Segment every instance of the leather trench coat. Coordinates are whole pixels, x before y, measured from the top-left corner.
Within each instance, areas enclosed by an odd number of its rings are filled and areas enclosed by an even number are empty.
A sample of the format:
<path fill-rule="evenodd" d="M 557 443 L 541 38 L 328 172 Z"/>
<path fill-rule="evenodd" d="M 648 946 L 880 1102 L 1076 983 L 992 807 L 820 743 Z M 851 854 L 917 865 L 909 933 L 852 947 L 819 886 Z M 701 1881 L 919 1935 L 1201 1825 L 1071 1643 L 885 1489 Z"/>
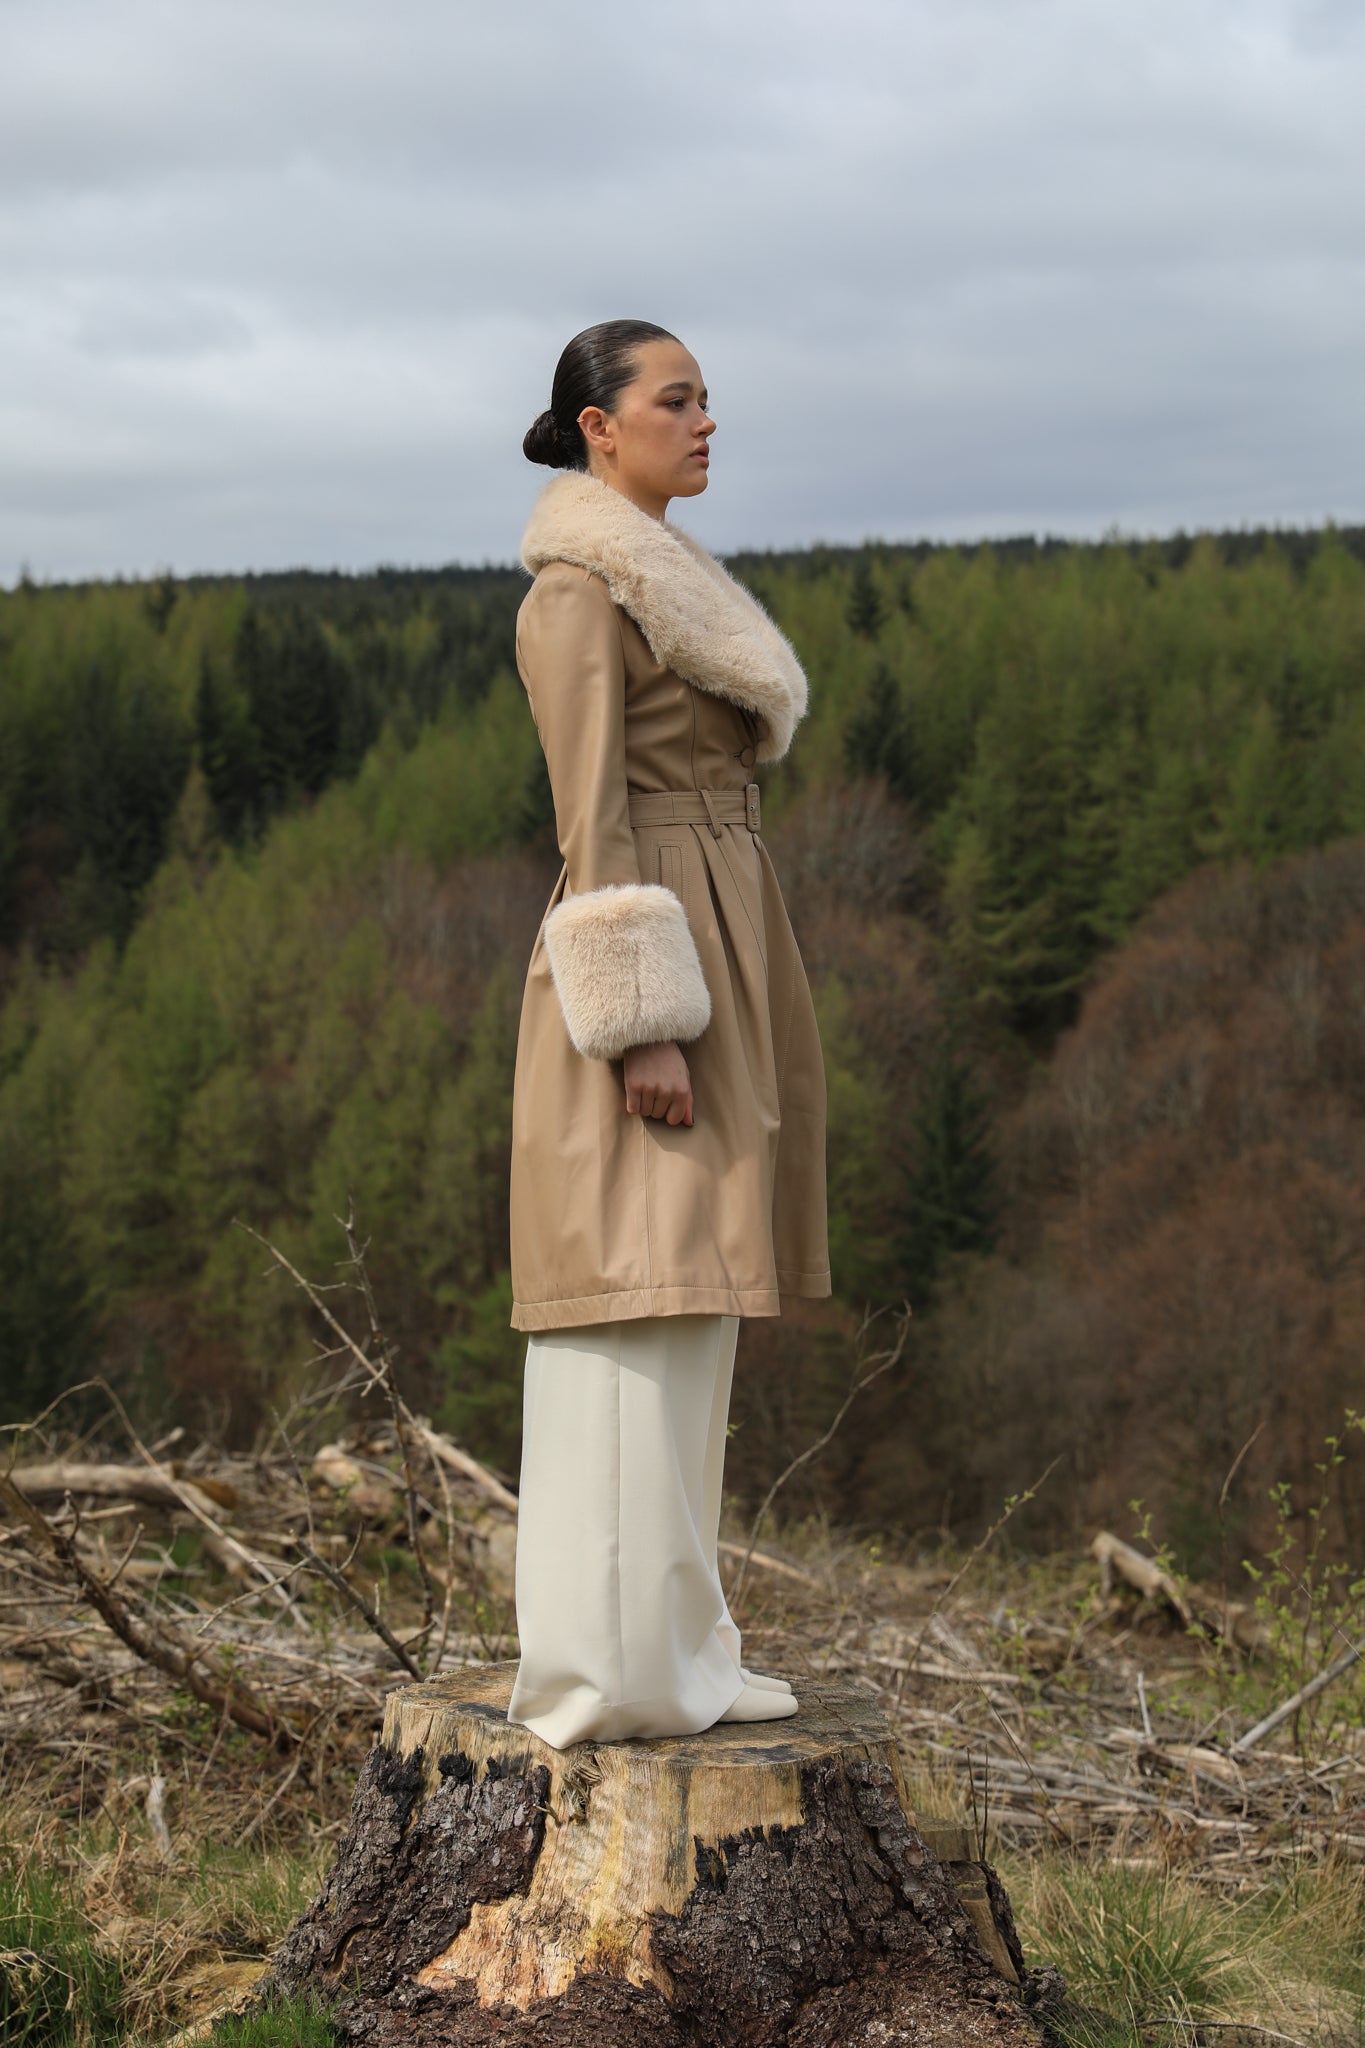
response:
<path fill-rule="evenodd" d="M 515 654 L 548 766 L 563 864 L 534 944 L 521 1007 L 514 1082 L 510 1201 L 513 1328 L 531 1331 L 678 1312 L 777 1316 L 786 1297 L 830 1294 L 825 1177 L 826 1074 L 809 986 L 762 830 L 756 764 L 784 752 L 805 706 L 805 680 L 794 654 L 765 612 L 690 537 L 640 511 L 598 480 L 568 472 L 548 484 L 522 547 L 535 579 L 519 611 Z M 626 1112 L 622 1054 L 629 1045 L 673 1037 L 681 1043 L 693 1080 L 694 1122 L 690 1127 Z"/>

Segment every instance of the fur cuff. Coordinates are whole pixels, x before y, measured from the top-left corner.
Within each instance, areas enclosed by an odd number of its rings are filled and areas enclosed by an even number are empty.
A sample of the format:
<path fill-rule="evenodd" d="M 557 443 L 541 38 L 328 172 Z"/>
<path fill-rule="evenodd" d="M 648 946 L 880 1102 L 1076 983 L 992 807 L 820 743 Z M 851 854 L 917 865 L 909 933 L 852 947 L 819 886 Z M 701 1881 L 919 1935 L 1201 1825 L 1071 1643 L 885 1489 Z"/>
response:
<path fill-rule="evenodd" d="M 618 1058 L 632 1045 L 668 1039 L 687 1041 L 699 1036 L 710 1020 L 711 1002 L 696 947 L 681 900 L 668 888 L 653 883 L 609 884 L 581 895 L 566 897 L 546 916 L 542 934 L 571 1042 L 583 1056 L 602 1059 Z"/>

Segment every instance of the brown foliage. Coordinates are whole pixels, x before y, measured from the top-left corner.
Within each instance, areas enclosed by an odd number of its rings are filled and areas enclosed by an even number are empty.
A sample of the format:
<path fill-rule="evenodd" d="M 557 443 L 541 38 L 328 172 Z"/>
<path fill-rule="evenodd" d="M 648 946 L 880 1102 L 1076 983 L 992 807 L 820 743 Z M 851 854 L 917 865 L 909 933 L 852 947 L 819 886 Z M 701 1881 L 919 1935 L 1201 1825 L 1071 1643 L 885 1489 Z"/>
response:
<path fill-rule="evenodd" d="M 1006 1239 L 994 1259 L 971 1268 L 934 1320 L 932 1360 L 952 1384 L 932 1401 L 910 1394 L 910 1428 L 929 1437 L 938 1471 L 955 1474 L 956 1504 L 946 1508 L 947 1480 L 914 1502 L 915 1517 L 986 1516 L 1001 1493 L 1019 1488 L 1054 1453 L 1065 1463 L 1034 1519 L 1059 1539 L 1142 1498 L 1159 1528 L 1201 1565 L 1269 1533 L 1268 1484 L 1285 1476 L 1306 1508 L 1326 1435 L 1360 1399 L 1365 1260 L 1365 840 L 1352 840 L 1258 872 L 1249 865 L 1201 870 L 1159 902 L 1130 942 L 1108 960 L 1044 1074 L 1002 1123 L 1002 1182 L 1008 1194 Z M 1343 1528 L 1360 1525 L 1362 1478 L 1350 1461 L 1340 1475 Z M 1218 1491 L 1238 1452 L 1259 1425 L 1262 1432 L 1239 1472 L 1223 1531 L 1218 1527 Z M 884 1502 L 909 1461 L 882 1445 L 875 1491 Z"/>

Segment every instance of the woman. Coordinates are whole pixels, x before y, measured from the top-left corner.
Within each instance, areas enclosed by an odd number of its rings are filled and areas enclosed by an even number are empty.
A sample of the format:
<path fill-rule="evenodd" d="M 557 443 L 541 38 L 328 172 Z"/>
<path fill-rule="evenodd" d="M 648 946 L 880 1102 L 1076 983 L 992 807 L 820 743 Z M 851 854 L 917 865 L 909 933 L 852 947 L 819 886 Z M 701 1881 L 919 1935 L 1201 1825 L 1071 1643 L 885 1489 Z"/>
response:
<path fill-rule="evenodd" d="M 716 560 L 664 517 L 671 499 L 705 490 L 713 425 L 698 364 L 674 336 L 646 322 L 610 321 L 576 336 L 559 358 L 550 403 L 524 438 L 526 456 L 561 472 L 546 484 L 523 537 L 522 560 L 535 579 L 518 613 L 517 659 L 547 761 L 563 865 L 531 956 L 521 1013 L 514 1088 L 511 1200 L 512 1325 L 528 1334 L 516 1591 L 521 1660 L 507 1715 L 553 1744 L 696 1732 L 718 1720 L 778 1719 L 798 1710 L 788 1682 L 746 1670 L 715 1564 L 727 1415 L 739 1317 L 779 1315 L 782 1297 L 829 1295 L 825 1189 L 825 1075 L 810 991 L 760 828 L 755 762 L 781 758 L 806 707 L 806 679 L 789 642 Z"/>

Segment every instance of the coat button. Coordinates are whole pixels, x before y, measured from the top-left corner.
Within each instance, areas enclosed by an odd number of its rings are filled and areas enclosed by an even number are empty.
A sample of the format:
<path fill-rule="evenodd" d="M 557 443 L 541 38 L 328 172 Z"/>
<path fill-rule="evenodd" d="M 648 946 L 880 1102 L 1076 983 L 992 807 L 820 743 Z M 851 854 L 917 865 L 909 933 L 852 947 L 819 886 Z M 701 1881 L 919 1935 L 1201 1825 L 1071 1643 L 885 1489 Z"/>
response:
<path fill-rule="evenodd" d="M 751 743 L 741 749 L 738 757 L 742 765 L 748 768 L 753 766 L 756 755 L 756 749 Z"/>

